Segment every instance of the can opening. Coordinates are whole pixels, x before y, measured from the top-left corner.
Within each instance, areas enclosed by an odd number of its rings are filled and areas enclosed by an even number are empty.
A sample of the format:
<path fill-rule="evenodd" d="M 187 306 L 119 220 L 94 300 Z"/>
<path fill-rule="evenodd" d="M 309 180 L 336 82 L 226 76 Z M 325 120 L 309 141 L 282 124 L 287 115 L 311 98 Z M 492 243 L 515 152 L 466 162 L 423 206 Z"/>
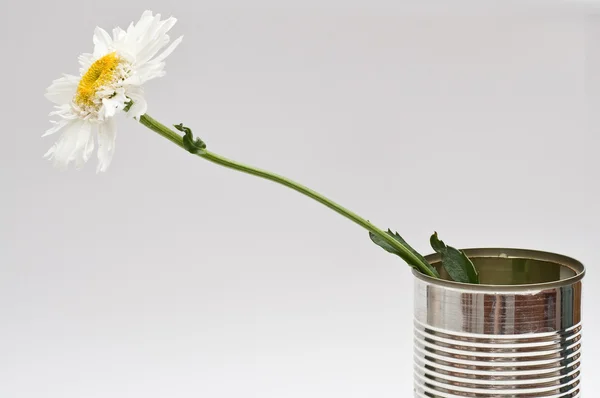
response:
<path fill-rule="evenodd" d="M 583 273 L 583 265 L 575 260 L 558 254 L 518 249 L 464 249 L 465 253 L 473 262 L 480 275 L 480 284 L 489 285 L 524 285 L 556 282 L 572 278 Z M 442 265 L 438 255 L 426 256 L 431 264 L 437 268 L 441 278 L 450 281 L 452 280 Z"/>

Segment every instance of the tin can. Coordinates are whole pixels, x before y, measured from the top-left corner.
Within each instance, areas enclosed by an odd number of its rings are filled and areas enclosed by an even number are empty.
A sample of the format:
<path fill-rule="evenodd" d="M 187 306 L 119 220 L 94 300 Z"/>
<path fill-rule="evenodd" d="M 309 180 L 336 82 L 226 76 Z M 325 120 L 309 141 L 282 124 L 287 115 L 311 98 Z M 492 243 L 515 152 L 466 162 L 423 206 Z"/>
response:
<path fill-rule="evenodd" d="M 453 282 L 441 267 L 439 254 L 425 257 L 441 273 L 441 279 L 432 278 L 414 270 L 414 396 L 436 398 L 531 398 L 536 397 L 557 398 L 580 397 L 581 315 L 582 280 L 586 270 L 581 263 L 571 258 L 553 253 L 520 249 L 486 248 L 464 250 L 479 271 L 481 284 L 476 285 Z"/>

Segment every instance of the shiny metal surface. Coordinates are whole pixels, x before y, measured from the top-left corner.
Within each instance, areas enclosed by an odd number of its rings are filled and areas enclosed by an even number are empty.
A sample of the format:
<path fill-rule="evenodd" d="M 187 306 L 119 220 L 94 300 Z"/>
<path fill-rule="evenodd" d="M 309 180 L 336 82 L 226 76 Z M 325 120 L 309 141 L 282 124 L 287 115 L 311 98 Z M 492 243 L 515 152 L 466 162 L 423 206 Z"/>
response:
<path fill-rule="evenodd" d="M 551 253 L 527 250 L 494 248 L 490 249 L 468 249 L 464 252 L 472 259 L 480 273 L 481 285 L 472 285 L 431 278 L 414 270 L 414 396 L 434 398 L 531 398 L 536 397 L 557 398 L 580 397 L 581 313 L 582 278 L 585 272 L 583 265 L 574 259 Z M 439 255 L 431 255 L 426 259 L 438 268 L 443 279 L 448 277 L 439 266 Z"/>

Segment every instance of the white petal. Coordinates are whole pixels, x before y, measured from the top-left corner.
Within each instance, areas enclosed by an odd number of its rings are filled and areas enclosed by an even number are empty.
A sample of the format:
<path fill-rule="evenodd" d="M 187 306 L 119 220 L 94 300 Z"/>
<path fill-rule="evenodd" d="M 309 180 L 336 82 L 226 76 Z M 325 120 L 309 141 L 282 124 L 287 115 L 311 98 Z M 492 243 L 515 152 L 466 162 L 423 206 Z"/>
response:
<path fill-rule="evenodd" d="M 82 53 L 78 58 L 80 66 L 80 73 L 83 75 L 89 68 L 92 64 L 94 60 L 94 58 L 93 54 L 87 53 Z"/>
<path fill-rule="evenodd" d="M 138 118 L 142 115 L 146 113 L 147 109 L 147 103 L 145 99 L 143 91 L 141 87 L 133 87 L 128 90 L 127 94 L 129 98 L 133 101 L 133 104 L 127 113 L 131 117 Z"/>
<path fill-rule="evenodd" d="M 113 29 L 113 42 L 121 41 L 125 37 L 126 33 L 124 30 L 119 27 L 117 27 Z"/>
<path fill-rule="evenodd" d="M 102 98 L 102 105 L 98 113 L 101 120 L 111 118 L 115 116 L 116 112 L 124 109 L 128 100 L 124 92 L 124 88 L 120 88 L 109 98 Z"/>
<path fill-rule="evenodd" d="M 176 23 L 177 19 L 173 17 L 171 17 L 163 21 L 160 27 L 156 33 L 157 36 L 166 34 Z"/>
<path fill-rule="evenodd" d="M 157 33 L 162 25 L 163 25 L 163 22 L 161 22 L 161 16 L 160 14 L 156 14 L 153 18 L 152 20 L 145 31 L 140 44 L 143 46 L 149 41 L 153 39 L 158 36 Z"/>
<path fill-rule="evenodd" d="M 159 51 L 168 44 L 169 40 L 167 33 L 177 22 L 176 18 L 171 17 L 161 21 L 161 14 L 152 15 L 152 12 L 146 11 L 135 25 L 131 24 L 127 30 L 125 39 L 119 44 L 119 48 L 126 51 L 135 56 L 135 64 L 140 66 L 151 59 Z"/>
<path fill-rule="evenodd" d="M 52 160 L 55 166 L 61 169 L 66 169 L 70 162 L 82 156 L 81 153 L 85 151 L 87 145 L 91 134 L 91 124 L 81 120 L 76 120 L 67 125 L 58 141 L 50 149 L 45 156 Z"/>
<path fill-rule="evenodd" d="M 94 56 L 96 59 L 108 54 L 112 44 L 112 39 L 108 33 L 103 29 L 99 27 L 96 27 L 93 38 L 93 42 L 95 46 L 94 49 Z"/>
<path fill-rule="evenodd" d="M 53 81 L 51 85 L 47 88 L 45 96 L 47 99 L 58 105 L 62 105 L 70 103 L 74 96 L 80 79 L 76 76 L 70 75 L 65 74 L 60 78 Z"/>
<path fill-rule="evenodd" d="M 82 135 L 80 138 L 80 143 L 75 153 L 75 159 L 76 167 L 80 168 L 89 160 L 94 148 L 94 140 L 93 135 L 90 128 L 86 136 Z"/>
<path fill-rule="evenodd" d="M 164 35 L 152 40 L 151 40 L 141 49 L 139 51 L 136 56 L 136 65 L 142 65 L 147 62 L 153 57 L 154 57 L 159 50 L 168 44 L 169 40 L 169 35 Z"/>
<path fill-rule="evenodd" d="M 158 38 L 141 51 L 138 55 L 138 59 L 136 59 L 136 64 L 141 67 L 145 62 L 152 63 L 159 63 L 163 61 L 168 55 L 170 55 L 181 42 L 184 36 L 181 36 L 174 41 L 170 46 L 159 55 L 156 58 L 152 59 L 156 54 L 161 49 L 168 43 L 169 39 L 169 35 L 165 35 L 161 37 L 163 38 Z"/>
<path fill-rule="evenodd" d="M 139 21 L 135 25 L 133 24 L 130 25 L 127 31 L 127 39 L 128 43 L 134 45 L 144 38 L 144 36 L 150 26 L 154 20 L 154 16 L 153 16 L 151 11 L 146 10 L 142 15 Z"/>
<path fill-rule="evenodd" d="M 164 66 L 165 68 L 165 63 L 163 62 L 157 64 L 153 62 L 150 62 L 136 69 L 135 70 L 134 74 L 124 81 L 124 84 L 138 86 L 154 78 L 160 77 L 165 75 Z"/>
<path fill-rule="evenodd" d="M 94 148 L 94 142 L 93 135 L 90 135 L 90 137 L 84 149 L 84 160 L 87 162 L 91 156 L 93 152 Z"/>
<path fill-rule="evenodd" d="M 53 134 L 57 132 L 67 125 L 70 122 L 62 118 L 62 120 L 58 121 L 59 122 L 53 121 L 50 122 L 54 124 L 54 126 L 47 130 L 42 136 L 43 137 Z"/>
<path fill-rule="evenodd" d="M 141 77 L 144 82 L 148 81 L 152 79 L 161 77 L 165 76 L 166 72 L 166 71 L 163 70 L 164 63 L 161 63 L 158 70 L 153 70 L 147 73 Z"/>
<path fill-rule="evenodd" d="M 56 110 L 49 113 L 49 116 L 58 116 L 64 119 L 71 120 L 77 119 L 78 118 L 77 114 L 74 113 L 70 103 L 68 104 L 59 105 L 55 106 Z"/>
<path fill-rule="evenodd" d="M 120 41 L 124 47 L 131 49 L 135 44 L 134 34 L 135 26 L 132 21 L 129 25 L 125 32 L 125 35 Z"/>
<path fill-rule="evenodd" d="M 181 36 L 175 40 L 168 48 L 155 58 L 151 61 L 154 62 L 158 62 L 156 63 L 163 61 L 166 57 L 170 55 L 181 42 L 183 38 L 183 36 Z"/>
<path fill-rule="evenodd" d="M 141 22 L 141 21 L 153 16 L 153 12 L 150 10 L 145 10 L 142 15 L 139 22 L 137 23 Z"/>
<path fill-rule="evenodd" d="M 123 82 L 124 85 L 131 86 L 139 86 L 143 84 L 144 82 L 140 77 L 139 75 L 135 74 L 131 76 L 130 76 L 126 79 Z"/>
<path fill-rule="evenodd" d="M 97 172 L 105 172 L 111 163 L 114 154 L 116 135 L 116 125 L 114 118 L 106 119 L 106 122 L 99 125 L 98 138 L 98 158 L 99 162 L 97 168 Z"/>

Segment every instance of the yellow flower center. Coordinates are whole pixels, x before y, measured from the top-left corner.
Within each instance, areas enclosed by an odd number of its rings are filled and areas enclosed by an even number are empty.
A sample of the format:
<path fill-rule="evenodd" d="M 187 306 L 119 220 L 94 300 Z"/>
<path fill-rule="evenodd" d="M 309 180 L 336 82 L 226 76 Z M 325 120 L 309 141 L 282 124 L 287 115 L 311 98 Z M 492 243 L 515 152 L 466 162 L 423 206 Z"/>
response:
<path fill-rule="evenodd" d="M 79 83 L 75 97 L 75 102 L 82 106 L 94 106 L 94 98 L 98 90 L 112 81 L 119 65 L 121 60 L 115 52 L 107 54 L 93 63 L 82 77 Z"/>

